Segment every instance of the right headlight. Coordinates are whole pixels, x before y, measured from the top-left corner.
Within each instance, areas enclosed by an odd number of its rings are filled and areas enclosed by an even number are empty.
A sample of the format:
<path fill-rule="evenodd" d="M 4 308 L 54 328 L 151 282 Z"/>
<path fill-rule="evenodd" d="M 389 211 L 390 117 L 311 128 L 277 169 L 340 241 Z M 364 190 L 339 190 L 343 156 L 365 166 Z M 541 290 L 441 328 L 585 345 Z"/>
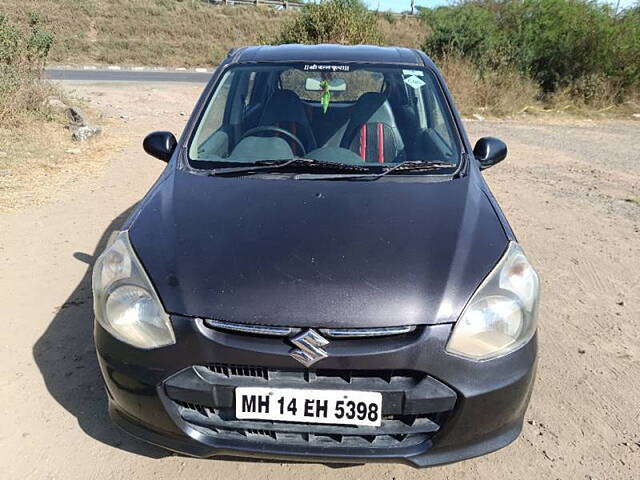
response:
<path fill-rule="evenodd" d="M 92 280 L 92 285 L 96 320 L 115 337 L 133 346 L 144 349 L 151 349 L 174 344 L 175 338 L 169 317 L 165 311 L 144 269 L 135 254 L 126 231 L 118 232 L 94 265 Z"/>
<path fill-rule="evenodd" d="M 502 258 L 476 291 L 465 308 L 454 328 L 446 348 L 448 352 L 479 361 L 490 359 L 505 355 L 519 348 L 531 339 L 536 330 L 536 322 L 539 294 L 539 277 L 516 242 L 511 242 Z"/>

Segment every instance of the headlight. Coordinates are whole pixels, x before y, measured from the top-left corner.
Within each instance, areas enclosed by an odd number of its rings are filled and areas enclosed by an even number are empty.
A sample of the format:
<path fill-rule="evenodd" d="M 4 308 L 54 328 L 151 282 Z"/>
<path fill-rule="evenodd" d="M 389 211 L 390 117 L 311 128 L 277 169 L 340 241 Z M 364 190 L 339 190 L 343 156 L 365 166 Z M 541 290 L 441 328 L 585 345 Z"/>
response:
<path fill-rule="evenodd" d="M 93 269 L 92 282 L 95 315 L 98 322 L 115 337 L 138 348 L 149 349 L 175 344 L 175 338 L 170 320 L 163 307 L 147 275 L 132 249 L 127 232 L 123 231 L 116 234 L 114 239 L 97 260 Z"/>
<path fill-rule="evenodd" d="M 519 348 L 531 339 L 535 332 L 539 291 L 539 280 L 537 274 L 516 242 L 511 242 L 503 257 L 474 294 L 458 320 L 447 346 L 448 352 L 480 361 L 505 355 Z"/>

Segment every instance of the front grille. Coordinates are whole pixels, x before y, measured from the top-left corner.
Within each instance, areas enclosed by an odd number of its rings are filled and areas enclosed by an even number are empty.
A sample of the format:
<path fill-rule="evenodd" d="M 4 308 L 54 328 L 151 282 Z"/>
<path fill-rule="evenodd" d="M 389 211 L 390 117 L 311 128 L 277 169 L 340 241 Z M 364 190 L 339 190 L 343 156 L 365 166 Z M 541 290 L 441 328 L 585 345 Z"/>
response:
<path fill-rule="evenodd" d="M 262 378 L 268 381 L 268 369 L 258 366 L 244 366 L 236 365 L 213 364 L 206 367 L 216 374 L 223 375 L 228 378 L 235 377 L 243 377 Z"/>
<path fill-rule="evenodd" d="M 317 448 L 338 452 L 346 448 L 370 452 L 379 449 L 381 456 L 391 449 L 401 455 L 402 449 L 429 448 L 431 438 L 440 429 L 454 407 L 456 400 L 455 392 L 437 380 L 423 373 L 409 370 L 329 370 L 283 369 L 261 366 L 218 364 L 195 366 L 183 370 L 166 381 L 164 385 L 170 408 L 179 419 L 178 424 L 184 424 L 219 445 L 271 445 L 284 448 Z M 344 389 L 382 392 L 383 418 L 381 427 L 317 424 L 256 420 L 240 420 L 235 417 L 235 389 L 239 386 L 255 386 L 279 388 L 291 388 Z"/>
<path fill-rule="evenodd" d="M 178 401 L 180 417 L 203 434 L 214 435 L 219 439 L 277 444 L 321 446 L 328 446 L 346 448 L 404 448 L 417 445 L 427 441 L 439 428 L 437 421 L 441 415 L 424 415 L 384 416 L 381 427 L 346 426 L 340 425 L 305 424 L 287 422 L 261 421 L 245 421 L 236 419 L 232 412 L 201 405 Z"/>
<path fill-rule="evenodd" d="M 214 319 L 202 319 L 198 318 L 197 320 L 210 329 L 242 335 L 274 337 L 291 337 L 309 329 L 300 327 L 276 326 L 231 322 Z M 325 337 L 333 339 L 359 339 L 389 337 L 411 334 L 419 330 L 419 327 L 414 325 L 404 325 L 406 326 L 384 327 L 348 328 L 318 328 L 319 332 Z"/>
<path fill-rule="evenodd" d="M 393 384 L 398 387 L 410 388 L 427 376 L 418 372 L 406 370 L 388 370 L 378 371 L 356 370 L 335 370 L 323 369 L 313 370 L 291 369 L 277 369 L 259 366 L 216 364 L 211 364 L 203 367 L 216 376 L 221 376 L 228 379 L 251 378 L 267 381 L 299 382 L 309 384 L 316 384 L 320 383 L 337 387 L 344 386 L 361 386 L 374 387 L 379 383 L 386 385 Z M 197 367 L 200 372 L 202 367 Z"/>

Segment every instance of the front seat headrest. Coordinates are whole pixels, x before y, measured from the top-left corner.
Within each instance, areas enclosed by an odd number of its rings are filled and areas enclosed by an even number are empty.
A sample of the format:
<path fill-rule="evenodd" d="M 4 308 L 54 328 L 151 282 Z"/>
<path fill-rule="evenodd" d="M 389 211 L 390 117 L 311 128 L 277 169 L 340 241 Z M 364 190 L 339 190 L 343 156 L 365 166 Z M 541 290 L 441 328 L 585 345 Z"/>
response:
<path fill-rule="evenodd" d="M 353 108 L 350 120 L 341 141 L 340 147 L 349 149 L 352 145 L 353 140 L 359 133 L 363 125 L 372 124 L 382 124 L 392 137 L 397 153 L 404 152 L 404 144 L 400 135 L 390 103 L 385 95 L 377 92 L 369 92 L 362 95 L 356 102 Z"/>
<path fill-rule="evenodd" d="M 304 143 L 307 152 L 316 148 L 317 144 L 315 138 L 309 119 L 305 111 L 304 105 L 299 96 L 294 92 L 290 90 L 276 90 L 266 103 L 262 115 L 258 124 L 260 126 L 278 126 L 286 129 L 298 137 Z"/>
<path fill-rule="evenodd" d="M 276 90 L 266 103 L 264 111 L 260 120 L 259 125 L 271 125 L 278 122 L 295 122 L 304 125 L 308 124 L 308 118 L 305 112 L 302 102 L 297 94 L 290 90 Z"/>

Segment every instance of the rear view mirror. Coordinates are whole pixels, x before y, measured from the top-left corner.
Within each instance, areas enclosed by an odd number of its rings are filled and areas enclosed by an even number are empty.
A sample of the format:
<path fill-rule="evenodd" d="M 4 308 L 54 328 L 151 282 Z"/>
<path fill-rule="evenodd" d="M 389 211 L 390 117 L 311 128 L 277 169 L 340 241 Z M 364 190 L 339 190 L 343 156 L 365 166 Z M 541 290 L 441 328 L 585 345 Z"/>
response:
<path fill-rule="evenodd" d="M 480 169 L 483 170 L 492 166 L 504 160 L 507 155 L 507 145 L 502 141 L 493 137 L 483 137 L 478 140 L 474 148 L 473 152 L 480 165 Z"/>
<path fill-rule="evenodd" d="M 146 153 L 163 161 L 168 162 L 170 159 L 177 145 L 177 141 L 175 137 L 171 132 L 165 131 L 155 131 L 146 136 L 143 142 L 143 147 Z"/>
<path fill-rule="evenodd" d="M 343 92 L 347 90 L 347 85 L 345 80 L 338 78 L 329 81 L 329 91 L 339 91 Z M 307 78 L 305 88 L 308 91 L 321 91 L 322 89 L 321 84 L 322 80 L 315 78 Z"/>

